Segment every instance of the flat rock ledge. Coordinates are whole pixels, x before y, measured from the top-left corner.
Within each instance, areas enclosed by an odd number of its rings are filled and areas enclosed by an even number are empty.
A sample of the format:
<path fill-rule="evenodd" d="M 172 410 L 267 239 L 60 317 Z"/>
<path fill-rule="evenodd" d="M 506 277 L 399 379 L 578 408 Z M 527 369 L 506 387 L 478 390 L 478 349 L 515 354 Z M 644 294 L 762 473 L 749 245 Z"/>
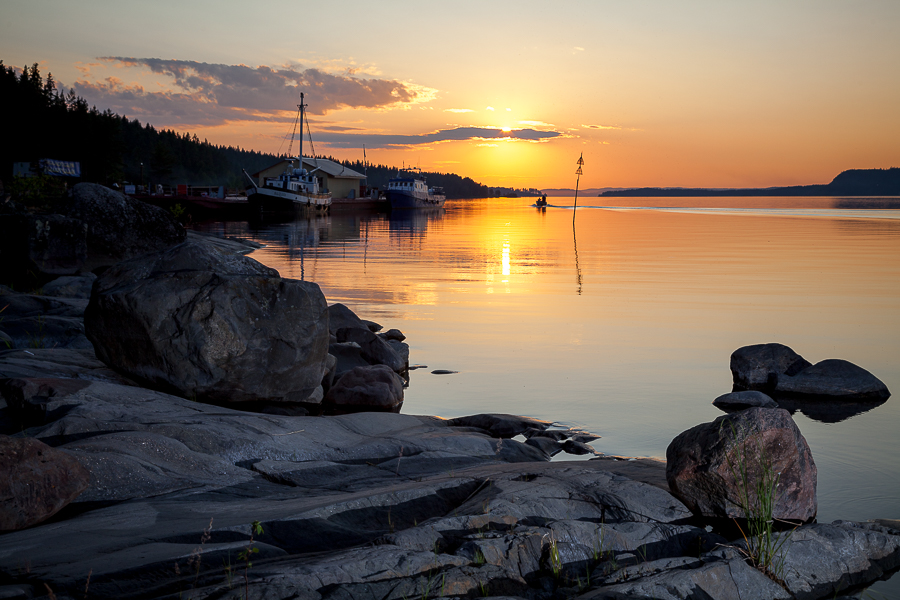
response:
<path fill-rule="evenodd" d="M 3 388 L 14 401 L 0 410 L 6 424 L 27 414 L 31 426 L 12 437 L 38 440 L 77 461 L 90 473 L 89 487 L 48 522 L 0 535 L 0 597 L 57 597 L 103 599 L 194 598 L 317 599 L 505 596 L 538 600 L 561 598 L 737 598 L 830 598 L 852 586 L 863 586 L 900 565 L 900 531 L 887 525 L 852 523 L 816 524 L 795 529 L 788 543 L 784 585 L 776 583 L 743 561 L 738 544 L 705 529 L 667 489 L 664 463 L 647 459 L 550 462 L 545 452 L 507 436 L 551 431 L 547 422 L 509 415 L 478 415 L 454 420 L 389 413 L 363 413 L 325 417 L 255 414 L 201 403 L 131 385 L 96 364 L 68 359 L 40 382 Z M 0 373 L 24 376 L 49 350 L 0 355 Z M 239 557 L 250 548 L 251 566 Z"/>

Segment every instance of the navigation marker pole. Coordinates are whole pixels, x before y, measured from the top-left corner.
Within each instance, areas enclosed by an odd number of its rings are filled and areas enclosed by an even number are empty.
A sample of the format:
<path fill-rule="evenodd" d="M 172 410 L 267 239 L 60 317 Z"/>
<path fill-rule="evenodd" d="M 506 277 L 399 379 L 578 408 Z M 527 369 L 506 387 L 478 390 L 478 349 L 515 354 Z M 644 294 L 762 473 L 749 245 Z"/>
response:
<path fill-rule="evenodd" d="M 577 162 L 578 167 L 576 171 L 577 178 L 576 182 L 575 197 L 573 211 L 573 226 L 574 228 L 575 216 L 575 212 L 577 208 L 577 200 L 578 190 L 580 179 L 581 174 L 582 176 L 582 166 L 584 165 L 583 154 L 582 152 Z"/>

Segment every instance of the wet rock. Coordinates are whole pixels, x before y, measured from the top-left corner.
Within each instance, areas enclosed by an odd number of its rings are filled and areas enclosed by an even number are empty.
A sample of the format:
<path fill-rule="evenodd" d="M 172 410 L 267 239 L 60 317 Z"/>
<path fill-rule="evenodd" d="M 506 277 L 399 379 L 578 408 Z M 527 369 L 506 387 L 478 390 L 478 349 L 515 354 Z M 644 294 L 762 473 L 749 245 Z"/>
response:
<path fill-rule="evenodd" d="M 783 376 L 779 378 L 775 389 L 777 393 L 793 396 L 815 397 L 825 400 L 878 401 L 885 400 L 891 395 L 885 384 L 868 371 L 848 361 L 837 359 L 828 359 L 811 366 L 794 376 Z"/>
<path fill-rule="evenodd" d="M 39 441 L 29 438 L 12 438 L 0 435 L 0 530 L 14 530 L 26 528 L 41 522 L 55 514 L 79 495 L 88 487 L 89 473 L 77 460 L 68 454 L 54 449 Z"/>
<path fill-rule="evenodd" d="M 697 514 L 709 517 L 743 517 L 741 494 L 747 488 L 738 473 L 745 467 L 750 482 L 756 482 L 766 472 L 778 475 L 775 497 L 774 518 L 807 522 L 817 514 L 816 490 L 817 470 L 807 443 L 787 411 L 781 409 L 751 408 L 743 411 L 720 417 L 711 423 L 704 423 L 679 434 L 667 448 L 666 477 L 672 492 Z M 749 485 L 752 503 L 755 485 Z"/>
<path fill-rule="evenodd" d="M 169 211 L 131 198 L 99 184 L 79 183 L 72 188 L 67 215 L 88 225 L 87 236 L 88 262 L 92 268 L 102 264 L 110 264 L 151 252 L 157 252 L 184 242 L 186 235 L 185 231 Z"/>
<path fill-rule="evenodd" d="M 555 439 L 538 435 L 527 438 L 525 443 L 530 446 L 537 448 L 551 457 L 561 452 L 563 448 L 561 444 Z"/>
<path fill-rule="evenodd" d="M 400 330 L 392 328 L 385 332 L 377 334 L 383 339 L 388 340 L 395 340 L 399 342 L 403 342 L 406 338 L 406 337 Z"/>
<path fill-rule="evenodd" d="M 753 390 L 748 391 L 734 392 L 722 395 L 716 398 L 712 403 L 716 407 L 726 411 L 742 410 L 753 407 L 772 408 L 777 408 L 779 405 L 769 396 L 761 392 Z"/>
<path fill-rule="evenodd" d="M 325 404 L 343 410 L 378 411 L 397 411 L 403 403 L 403 381 L 398 374 L 385 365 L 355 367 L 341 377 L 329 391 L 324 400 Z"/>
<path fill-rule="evenodd" d="M 535 436 L 539 436 L 551 439 L 555 441 L 561 441 L 567 439 L 567 431 L 558 429 L 545 429 L 535 428 L 531 427 L 521 434 L 528 438 Z"/>
<path fill-rule="evenodd" d="M 479 428 L 493 437 L 500 438 L 511 438 L 521 434 L 530 429 L 545 431 L 552 423 L 528 417 L 504 414 L 480 414 L 450 419 L 447 423 L 451 426 Z"/>
<path fill-rule="evenodd" d="M 793 376 L 812 365 L 788 346 L 777 343 L 768 343 L 742 347 L 734 351 L 731 356 L 730 363 L 734 384 L 737 389 L 748 389 L 765 391 L 774 389 L 781 375 Z"/>
<path fill-rule="evenodd" d="M 336 336 L 338 343 L 354 342 L 360 346 L 360 356 L 371 365 L 385 365 L 399 373 L 405 370 L 407 362 L 386 342 L 372 332 L 365 329 L 352 327 L 350 328 L 341 328 L 336 331 Z"/>
<path fill-rule="evenodd" d="M 573 455 L 582 455 L 595 454 L 595 450 L 590 446 L 588 444 L 570 439 L 565 441 L 562 445 L 562 449 L 565 453 Z"/>
<path fill-rule="evenodd" d="M 161 252 L 123 262 L 105 271 L 97 280 L 85 316 L 85 330 L 102 362 L 155 388 L 212 403 L 267 401 L 304 402 L 316 391 L 324 376 L 328 339 L 326 301 L 316 284 L 280 278 L 277 272 L 249 258 L 225 254 L 201 242 L 190 241 Z"/>

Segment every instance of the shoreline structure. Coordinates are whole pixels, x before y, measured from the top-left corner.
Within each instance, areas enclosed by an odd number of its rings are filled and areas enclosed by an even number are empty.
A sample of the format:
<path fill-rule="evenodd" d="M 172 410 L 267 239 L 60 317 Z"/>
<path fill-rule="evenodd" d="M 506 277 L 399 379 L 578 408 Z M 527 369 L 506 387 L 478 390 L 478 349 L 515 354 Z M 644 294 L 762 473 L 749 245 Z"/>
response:
<path fill-rule="evenodd" d="M 754 455 L 749 471 L 769 461 L 785 471 L 776 497 L 776 519 L 800 506 L 815 513 L 815 465 L 787 410 L 767 405 L 760 392 L 739 392 L 716 400 L 733 412 L 683 433 L 670 445 L 668 462 L 600 456 L 580 461 L 549 461 L 558 452 L 584 454 L 595 436 L 528 417 L 490 413 L 450 419 L 400 414 L 396 384 L 410 362 L 401 333 L 361 319 L 334 304 L 303 330 L 309 347 L 323 352 L 314 390 L 303 397 L 274 398 L 263 381 L 250 380 L 231 362 L 264 342 L 233 330 L 221 306 L 236 306 L 235 319 L 246 315 L 242 298 L 278 289 L 261 324 L 291 300 L 294 311 L 302 300 L 291 281 L 243 256 L 254 248 L 246 242 L 193 235 L 169 240 L 166 211 L 154 212 L 89 184 L 73 193 L 74 208 L 55 222 L 90 213 L 78 196 L 91 196 L 116 223 L 89 222 L 80 266 L 44 284 L 43 295 L 23 294 L 0 286 L 1 329 L 10 348 L 0 353 L 1 484 L 15 488 L 0 501 L 0 595 L 11 598 L 309 598 L 514 597 L 538 600 L 565 598 L 833 598 L 870 584 L 900 568 L 900 525 L 897 521 L 808 523 L 772 533 L 778 544 L 778 563 L 761 569 L 750 544 L 729 526 L 741 485 L 728 475 L 735 452 L 783 447 L 790 452 Z M 811 365 L 783 345 L 742 347 L 732 357 L 732 371 L 741 387 L 798 393 L 821 386 L 822 363 Z M 154 291 L 182 307 L 155 319 L 148 303 L 148 326 L 177 327 L 145 348 L 133 341 L 142 306 Z M 223 402 L 216 386 L 241 376 L 246 403 Z M 128 354 L 145 358 L 161 348 L 168 353 L 155 371 L 128 363 Z M 867 402 L 887 399 L 869 379 L 854 379 Z M 282 385 L 311 390 L 308 377 L 286 370 Z M 94 348 L 117 335 L 131 341 L 114 354 Z M 146 236 L 139 248 L 124 218 L 133 213 Z M 129 318 L 110 321 L 115 298 L 126 298 Z M 33 239 L 22 245 L 49 265 L 47 250 Z M 703 478 L 731 485 L 718 500 Z M 85 268 L 102 260 L 110 265 L 98 277 Z M 727 449 L 714 476 L 715 446 Z M 308 310 L 319 310 L 312 283 Z M 302 416 L 317 410 L 348 415 Z M 267 347 L 266 357 L 288 355 Z M 150 213 L 163 224 L 147 225 Z"/>

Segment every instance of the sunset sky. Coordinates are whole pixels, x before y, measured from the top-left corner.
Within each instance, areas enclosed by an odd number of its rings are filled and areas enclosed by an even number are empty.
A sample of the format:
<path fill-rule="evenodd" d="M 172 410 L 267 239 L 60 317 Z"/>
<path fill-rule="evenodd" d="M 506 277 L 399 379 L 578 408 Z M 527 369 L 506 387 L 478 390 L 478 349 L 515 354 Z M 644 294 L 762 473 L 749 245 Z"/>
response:
<path fill-rule="evenodd" d="M 370 163 L 416 164 L 427 170 L 455 172 L 489 185 L 524 187 L 575 187 L 575 160 L 584 152 L 582 187 L 687 186 L 744 187 L 826 183 L 844 169 L 900 167 L 900 3 L 896 1 L 572 1 L 345 1 L 313 2 L 4 0 L 0 25 L 0 56 L 6 65 L 40 64 L 41 70 L 96 105 L 159 127 L 192 132 L 212 142 L 271 152 L 285 151 L 300 92 L 305 90 L 316 152 L 361 160 L 364 146 Z"/>

